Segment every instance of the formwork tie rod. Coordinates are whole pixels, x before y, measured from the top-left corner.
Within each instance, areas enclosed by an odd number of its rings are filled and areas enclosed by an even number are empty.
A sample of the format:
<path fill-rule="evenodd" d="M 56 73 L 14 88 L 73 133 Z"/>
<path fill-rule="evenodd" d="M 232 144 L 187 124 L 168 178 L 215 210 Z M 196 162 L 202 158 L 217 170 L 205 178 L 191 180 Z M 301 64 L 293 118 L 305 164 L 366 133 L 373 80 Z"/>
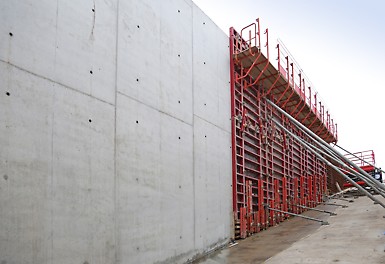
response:
<path fill-rule="evenodd" d="M 278 212 L 290 215 L 299 217 L 305 219 L 313 221 L 319 222 L 323 225 L 328 225 L 330 224 L 326 221 L 319 219 L 306 216 L 285 211 L 284 211 L 277 209 L 266 206 L 267 209 Z"/>
<path fill-rule="evenodd" d="M 333 216 L 337 215 L 336 213 L 328 211 L 315 208 L 305 206 L 301 205 L 296 205 L 294 204 L 292 205 L 300 208 L 316 211 L 319 212 L 331 214 L 329 215 Z"/>

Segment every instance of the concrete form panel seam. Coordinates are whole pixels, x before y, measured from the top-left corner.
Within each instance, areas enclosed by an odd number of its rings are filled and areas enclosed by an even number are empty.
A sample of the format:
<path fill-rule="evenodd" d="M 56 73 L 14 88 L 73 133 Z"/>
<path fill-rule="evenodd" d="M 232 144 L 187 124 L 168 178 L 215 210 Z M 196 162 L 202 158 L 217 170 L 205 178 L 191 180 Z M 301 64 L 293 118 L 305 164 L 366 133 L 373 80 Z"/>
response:
<path fill-rule="evenodd" d="M 196 199 L 195 194 L 196 190 L 195 173 L 195 129 L 194 114 L 195 110 L 194 107 L 195 103 L 194 96 L 195 98 L 194 79 L 194 49 L 192 49 L 192 53 L 191 64 L 192 62 L 191 70 L 193 78 L 191 79 L 192 83 L 192 110 L 193 114 L 192 121 L 192 125 L 193 129 L 192 133 L 193 139 L 192 137 L 193 143 L 192 147 L 193 155 L 192 160 L 193 164 L 192 168 L 193 172 L 193 217 L 194 215 L 193 222 L 194 220 L 193 229 L 193 236 L 194 246 L 196 250 Z M 191 25 L 192 29 L 191 32 L 192 36 L 191 39 L 192 43 L 191 43 L 193 48 L 194 42 L 194 6 L 192 6 L 191 11 L 192 12 L 191 17 Z"/>
<path fill-rule="evenodd" d="M 0 62 L 2 62 L 11 66 L 17 69 L 25 72 L 30 74 L 34 76 L 48 81 L 59 85 L 70 90 L 75 92 L 92 98 L 101 102 L 109 105 L 114 106 L 114 104 L 93 96 L 93 95 L 86 93 L 83 92 L 66 85 L 46 77 L 30 71 L 20 67 L 7 61 L 0 59 Z"/>
<path fill-rule="evenodd" d="M 54 132 L 55 110 L 52 113 L 52 119 L 51 140 L 51 183 L 50 181 L 51 187 L 50 185 L 51 191 L 51 203 L 52 203 L 54 190 Z M 53 218 L 54 220 L 54 209 L 53 204 L 51 204 L 51 216 L 50 214 L 51 220 L 50 218 L 51 226 L 51 233 L 50 231 L 51 237 L 50 236 L 51 242 L 51 250 L 50 254 L 51 264 L 55 263 L 54 262 L 54 258 L 53 254 L 54 250 L 54 228 L 53 230 L 54 223 Z M 59 4 L 59 0 L 56 1 L 56 5 L 55 38 L 55 42 L 54 63 L 54 71 L 56 71 L 57 40 L 58 28 L 58 24 Z M 56 86 L 54 81 L 53 86 L 53 109 L 54 109 L 54 105 L 56 101 Z M 24 70 L 20 68 L 19 68 L 19 70 Z M 11 66 L 15 67 L 14 65 Z"/>
<path fill-rule="evenodd" d="M 121 1 L 117 0 L 116 15 L 116 40 L 115 63 L 115 98 L 114 121 L 114 226 L 114 246 L 115 254 L 114 252 L 115 264 L 120 262 L 118 258 L 118 252 L 119 248 L 117 244 L 118 240 L 118 231 L 117 210 L 119 207 L 118 203 L 119 201 L 117 194 L 117 137 L 117 95 L 118 87 L 117 89 L 118 83 L 118 63 L 119 29 L 119 6 L 120 2 Z"/>
<path fill-rule="evenodd" d="M 227 134 L 231 134 L 231 132 L 230 132 L 225 129 L 224 129 L 221 127 L 211 122 L 204 118 L 194 114 L 194 117 L 198 118 L 215 127 L 222 131 L 226 132 Z"/>
<path fill-rule="evenodd" d="M 152 106 L 137 99 L 121 92 L 119 91 L 117 91 L 117 93 L 134 101 L 144 105 L 149 108 L 153 110 L 157 111 L 162 114 L 166 115 L 181 122 L 190 126 L 193 126 L 193 124 L 185 121 L 170 114 Z"/>

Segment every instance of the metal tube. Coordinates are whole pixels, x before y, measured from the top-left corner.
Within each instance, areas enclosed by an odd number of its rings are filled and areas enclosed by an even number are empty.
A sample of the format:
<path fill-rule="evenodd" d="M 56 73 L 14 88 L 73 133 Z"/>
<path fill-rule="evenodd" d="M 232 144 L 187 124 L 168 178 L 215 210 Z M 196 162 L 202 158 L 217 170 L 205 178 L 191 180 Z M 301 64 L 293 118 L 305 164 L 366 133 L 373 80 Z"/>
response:
<path fill-rule="evenodd" d="M 385 192 L 385 186 L 376 180 L 374 178 L 361 168 L 359 167 L 344 156 L 328 145 L 319 145 L 324 149 L 328 149 L 330 150 L 329 154 L 332 150 L 333 153 L 338 155 L 340 160 L 344 161 L 344 167 L 347 168 L 354 174 L 361 179 L 367 184 L 371 186 L 373 188 L 379 193 L 381 188 L 382 192 Z M 355 168 L 357 170 L 352 169 L 352 168 L 347 166 L 346 163 Z M 367 182 L 370 182 L 376 186 L 377 187 L 374 187 Z"/>
<path fill-rule="evenodd" d="M 343 208 L 347 208 L 349 206 L 340 204 L 328 203 L 320 203 L 322 204 L 332 206 L 338 206 Z"/>
<path fill-rule="evenodd" d="M 350 202 L 354 202 L 354 200 L 344 199 L 346 198 L 334 197 L 330 197 L 330 199 L 340 200 Z"/>
<path fill-rule="evenodd" d="M 283 114 L 290 120 L 301 130 L 307 134 L 314 139 L 314 141 L 321 143 L 327 148 L 329 149 L 347 163 L 356 169 L 362 174 L 368 177 L 368 178 L 372 178 L 372 177 L 359 167 L 334 149 L 326 142 L 313 132 L 295 119 L 275 104 L 273 102 L 266 98 L 266 101 L 273 106 L 280 112 Z M 385 190 L 385 186 L 373 179 L 373 181 L 369 180 L 373 183 L 379 188 Z"/>
<path fill-rule="evenodd" d="M 267 209 L 278 212 L 294 216 L 297 216 L 305 219 L 314 221 L 319 222 L 323 225 L 328 225 L 330 224 L 326 221 L 319 219 L 306 216 L 302 215 L 289 212 L 287 212 L 280 210 L 268 207 L 267 208 Z"/>
<path fill-rule="evenodd" d="M 375 202 L 379 204 L 384 208 L 385 208 L 385 204 L 383 203 L 372 195 L 350 178 L 340 171 L 338 167 L 337 167 L 327 160 L 314 150 L 305 144 L 295 135 L 282 126 L 282 125 L 275 121 L 275 122 L 280 128 L 285 130 L 295 139 L 302 145 L 304 146 L 313 153 L 320 159 L 325 162 L 328 166 L 332 168 L 343 177 L 358 189 L 364 194 L 374 201 Z"/>
<path fill-rule="evenodd" d="M 336 213 L 328 211 L 315 208 L 305 206 L 301 205 L 297 205 L 293 204 L 292 205 L 297 207 L 306 209 L 315 211 L 325 213 L 327 213 L 334 216 L 334 215 L 338 215 Z"/>
<path fill-rule="evenodd" d="M 379 189 L 375 186 L 371 184 L 372 182 L 364 175 L 359 174 L 359 173 L 352 168 L 349 167 L 343 162 L 339 159 L 333 157 L 327 153 L 319 149 L 311 144 L 300 138 L 299 138 L 303 143 L 319 152 L 324 155 L 329 157 L 331 159 L 345 168 L 352 174 L 356 175 L 356 176 L 364 181 L 367 185 L 371 187 L 379 194 L 385 198 L 385 192 Z M 287 133 L 291 134 L 291 132 L 287 130 L 287 129 L 283 127 L 283 128 Z M 329 152 L 328 149 L 325 149 L 325 151 Z M 322 144 L 321 147 L 323 147 Z"/>
<path fill-rule="evenodd" d="M 335 158 L 332 156 L 323 151 L 302 139 L 298 138 L 302 143 L 307 145 L 307 146 L 312 148 L 324 155 L 328 156 L 331 159 L 345 168 L 347 168 L 350 172 L 351 173 L 355 175 L 359 178 L 363 180 L 367 185 L 371 187 L 379 194 L 385 198 L 385 193 L 384 193 L 380 190 L 368 182 L 372 182 L 368 180 L 366 176 L 360 174 L 351 168 L 347 166 L 344 162 L 340 161 L 337 157 Z M 284 131 L 292 136 L 294 136 L 294 134 L 280 124 L 275 120 L 273 120 L 277 125 L 281 127 Z M 324 146 L 320 145 L 326 152 L 330 153 L 328 149 L 324 148 Z M 314 140 L 313 142 L 318 143 L 318 142 Z"/>
<path fill-rule="evenodd" d="M 324 161 L 326 164 L 332 168 L 343 177 L 358 189 L 363 193 L 370 198 L 375 202 L 379 203 L 384 208 L 385 208 L 385 204 L 380 201 L 350 178 L 339 170 L 339 168 L 334 165 L 327 160 L 314 150 L 307 145 L 302 142 L 304 141 L 286 129 L 280 124 L 277 121 L 276 123 L 280 128 L 285 130 L 287 132 L 302 145 L 304 146 L 313 153 L 320 159 Z"/>
<path fill-rule="evenodd" d="M 385 190 L 385 187 L 364 171 L 360 168 L 363 172 L 361 174 L 352 168 L 347 166 L 345 162 L 337 161 L 338 159 L 342 160 L 346 160 L 351 161 L 347 159 L 344 156 L 337 152 L 332 148 L 328 145 L 327 144 L 328 147 L 316 141 L 315 141 L 318 145 L 326 151 L 331 154 L 335 157 L 334 161 L 335 161 L 341 165 L 345 168 L 347 168 L 351 173 L 355 175 L 362 180 L 368 185 L 374 189 L 375 189 L 378 194 L 379 192 L 385 198 L 385 194 L 382 194 Z M 335 155 L 335 154 L 339 154 L 339 158 Z M 373 184 L 369 184 L 370 181 Z M 375 185 L 376 187 L 372 186 Z M 340 158 L 343 157 L 343 159 Z"/>
<path fill-rule="evenodd" d="M 378 193 L 385 193 L 385 187 L 372 177 L 368 174 L 365 171 L 365 174 L 361 174 L 352 168 L 346 165 L 346 163 L 342 161 L 343 162 L 334 160 L 337 162 L 345 168 L 346 168 L 350 171 L 349 172 L 355 175 L 361 179 L 362 178 L 364 178 L 363 181 L 378 192 Z M 326 151 L 337 159 L 341 160 L 341 158 L 336 157 L 335 153 L 336 153 L 334 149 L 334 152 L 332 152 L 327 148 L 323 145 L 320 145 L 317 141 L 316 143 Z M 370 182 L 376 186 L 376 187 L 368 183 Z M 380 194 L 384 197 L 385 197 L 383 194 Z M 340 157 L 342 156 L 344 155 L 340 155 Z"/>

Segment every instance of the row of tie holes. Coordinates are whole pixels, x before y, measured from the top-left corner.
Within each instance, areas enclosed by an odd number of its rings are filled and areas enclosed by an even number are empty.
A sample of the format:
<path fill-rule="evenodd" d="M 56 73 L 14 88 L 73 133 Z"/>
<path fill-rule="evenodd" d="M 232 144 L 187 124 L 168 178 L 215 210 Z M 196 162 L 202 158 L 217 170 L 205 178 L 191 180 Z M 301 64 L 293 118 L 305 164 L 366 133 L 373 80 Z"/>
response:
<path fill-rule="evenodd" d="M 10 31 L 9 34 L 12 38 L 13 34 L 12 31 L 11 33 Z M 10 96 L 10 93 L 8 92 L 5 93 L 7 94 L 5 95 Z M 93 74 L 93 72 L 94 71 L 90 70 L 90 74 Z M 95 9 L 92 9 L 92 12 L 95 12 Z M 92 121 L 90 118 L 89 120 L 90 124 Z M 138 26 L 137 24 L 137 28 L 140 28 L 139 24 Z M 139 82 L 139 79 L 136 79 L 137 82 Z M 178 13 L 180 13 L 180 10 L 178 10 Z M 178 54 L 178 57 L 180 57 L 180 54 Z M 136 121 L 137 124 L 140 122 Z M 205 25 L 205 22 L 202 23 Z M 180 100 L 177 102 L 180 103 Z M 206 64 L 206 62 L 203 63 Z M 206 105 L 206 104 L 207 103 L 203 104 Z M 206 138 L 206 135 L 205 136 Z M 180 137 L 179 138 L 180 140 Z"/>

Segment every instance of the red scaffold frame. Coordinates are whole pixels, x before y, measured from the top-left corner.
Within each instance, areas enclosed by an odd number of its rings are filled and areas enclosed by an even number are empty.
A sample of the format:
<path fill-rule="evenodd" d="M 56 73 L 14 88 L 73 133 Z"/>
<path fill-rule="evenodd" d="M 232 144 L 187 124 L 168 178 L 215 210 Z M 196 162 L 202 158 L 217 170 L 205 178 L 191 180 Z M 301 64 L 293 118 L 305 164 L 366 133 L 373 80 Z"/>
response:
<path fill-rule="evenodd" d="M 306 136 L 283 115 L 266 102 L 265 98 L 268 98 L 328 142 L 337 142 L 337 128 L 329 114 L 324 112 L 325 107 L 317 101 L 317 93 L 313 91 L 307 78 L 298 68 L 297 64 L 288 51 L 279 42 L 276 47 L 278 54 L 278 69 L 271 64 L 269 54 L 268 28 L 261 34 L 259 18 L 255 23 L 250 24 L 239 32 L 230 27 L 230 50 L 232 138 L 233 209 L 235 221 L 235 230 L 236 238 L 244 238 L 253 233 L 258 232 L 280 222 L 289 217 L 285 212 L 300 213 L 304 211 L 304 207 L 314 207 L 321 202 L 323 196 L 327 190 L 327 165 L 278 127 L 274 122 L 278 122 L 294 134 L 311 143 L 312 139 Z M 261 37 L 266 40 L 262 44 Z"/>

